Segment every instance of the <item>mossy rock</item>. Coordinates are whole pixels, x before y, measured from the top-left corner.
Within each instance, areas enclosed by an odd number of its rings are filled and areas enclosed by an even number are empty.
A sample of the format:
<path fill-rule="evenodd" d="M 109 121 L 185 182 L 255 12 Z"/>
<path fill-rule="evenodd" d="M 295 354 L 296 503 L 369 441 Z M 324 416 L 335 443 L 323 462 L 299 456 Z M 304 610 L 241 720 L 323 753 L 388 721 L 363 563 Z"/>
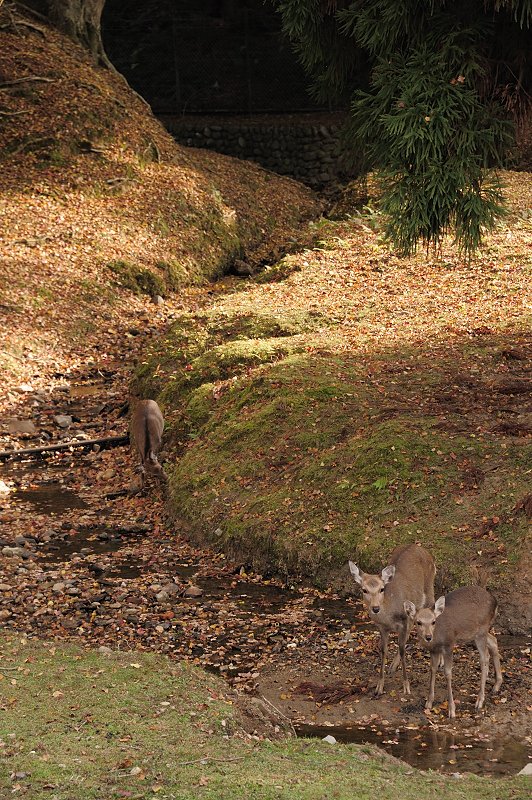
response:
<path fill-rule="evenodd" d="M 253 279 L 255 283 L 268 283 L 279 282 L 286 279 L 293 274 L 301 271 L 301 266 L 295 259 L 291 259 L 290 256 L 286 256 L 277 263 L 267 266 L 255 275 Z"/>
<path fill-rule="evenodd" d="M 165 282 L 161 276 L 151 270 L 120 260 L 109 262 L 108 267 L 116 277 L 117 283 L 121 286 L 130 290 L 136 294 L 144 294 L 154 297 L 157 295 L 164 295 L 166 291 L 166 286 Z"/>

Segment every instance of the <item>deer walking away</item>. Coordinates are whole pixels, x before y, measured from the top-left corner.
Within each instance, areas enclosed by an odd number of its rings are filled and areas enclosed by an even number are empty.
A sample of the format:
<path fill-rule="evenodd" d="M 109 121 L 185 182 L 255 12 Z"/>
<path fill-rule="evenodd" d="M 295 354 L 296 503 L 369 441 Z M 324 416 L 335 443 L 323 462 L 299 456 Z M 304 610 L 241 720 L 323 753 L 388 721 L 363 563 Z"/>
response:
<path fill-rule="evenodd" d="M 140 489 L 144 488 L 146 473 L 150 473 L 162 480 L 166 480 L 166 476 L 158 458 L 164 426 L 164 421 L 162 413 L 157 403 L 153 400 L 149 399 L 139 401 L 135 408 L 131 421 L 131 435 L 140 456 L 141 462 L 138 469 L 140 474 L 141 485 Z"/>

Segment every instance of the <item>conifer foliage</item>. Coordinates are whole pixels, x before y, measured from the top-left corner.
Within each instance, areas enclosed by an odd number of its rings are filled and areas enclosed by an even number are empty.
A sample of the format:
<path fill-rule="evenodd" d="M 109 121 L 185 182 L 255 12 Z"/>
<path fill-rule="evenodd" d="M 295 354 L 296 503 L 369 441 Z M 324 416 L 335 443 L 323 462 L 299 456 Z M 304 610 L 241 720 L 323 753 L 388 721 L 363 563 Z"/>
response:
<path fill-rule="evenodd" d="M 443 235 L 452 232 L 461 250 L 470 257 L 481 244 L 483 232 L 492 228 L 505 209 L 497 172 L 513 141 L 514 117 L 527 112 L 527 81 L 530 89 L 529 30 L 532 19 L 532 0 L 374 0 L 277 0 L 285 31 L 291 38 L 303 64 L 313 79 L 313 92 L 321 98 L 350 95 L 350 111 L 345 140 L 365 170 L 375 170 L 382 186 L 381 208 L 387 221 L 386 236 L 401 255 L 413 254 L 419 244 L 439 246 Z M 357 84 L 365 58 L 369 80 L 364 88 Z"/>

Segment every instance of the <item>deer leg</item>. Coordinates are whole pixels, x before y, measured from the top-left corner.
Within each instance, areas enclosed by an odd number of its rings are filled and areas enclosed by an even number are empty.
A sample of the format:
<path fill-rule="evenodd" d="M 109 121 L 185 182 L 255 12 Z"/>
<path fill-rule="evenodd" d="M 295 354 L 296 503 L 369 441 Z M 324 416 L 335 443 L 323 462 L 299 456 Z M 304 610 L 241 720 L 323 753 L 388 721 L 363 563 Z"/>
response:
<path fill-rule="evenodd" d="M 435 686 L 436 675 L 440 657 L 440 653 L 431 653 L 430 681 L 429 688 L 429 693 L 425 705 L 425 709 L 429 710 L 432 708 L 434 700 Z"/>
<path fill-rule="evenodd" d="M 380 644 L 381 659 L 379 680 L 375 692 L 375 696 L 379 696 L 383 694 L 385 677 L 385 669 L 388 650 L 389 637 L 389 633 L 386 629 L 381 629 L 380 632 L 381 637 Z"/>
<path fill-rule="evenodd" d="M 456 715 L 455 710 L 455 705 L 452 690 L 452 676 L 453 656 L 452 652 L 444 652 L 444 671 L 447 683 L 448 695 L 448 714 L 449 718 L 455 718 Z"/>
<path fill-rule="evenodd" d="M 389 672 L 390 676 L 391 675 L 395 674 L 396 670 L 403 659 L 401 655 L 401 648 L 399 645 L 399 648 L 390 667 Z M 406 643 L 408 639 L 411 629 L 412 625 L 411 619 L 407 617 L 406 623 L 406 627 L 403 631 L 399 631 L 399 642 L 400 644 L 402 632 L 404 634 L 404 645 L 406 648 Z"/>
<path fill-rule="evenodd" d="M 479 654 L 481 666 L 481 677 L 479 694 L 475 706 L 478 711 L 483 708 L 485 697 L 485 687 L 488 673 L 489 663 L 489 651 L 487 645 L 487 635 L 483 634 L 475 638 L 475 643 Z"/>
<path fill-rule="evenodd" d="M 405 626 L 399 633 L 399 654 L 401 662 L 403 679 L 403 693 L 407 695 L 411 694 L 409 681 L 407 673 L 405 657 L 406 643 L 410 631 L 408 625 Z"/>
<path fill-rule="evenodd" d="M 401 658 L 400 655 L 399 651 L 397 651 L 392 662 L 388 671 L 390 675 L 393 675 L 396 671 L 400 663 Z"/>
<path fill-rule="evenodd" d="M 492 690 L 493 695 L 494 694 L 498 693 L 503 680 L 500 662 L 500 657 L 497 642 L 494 635 L 488 634 L 487 639 L 487 646 L 493 660 L 495 670 L 496 680 Z"/>

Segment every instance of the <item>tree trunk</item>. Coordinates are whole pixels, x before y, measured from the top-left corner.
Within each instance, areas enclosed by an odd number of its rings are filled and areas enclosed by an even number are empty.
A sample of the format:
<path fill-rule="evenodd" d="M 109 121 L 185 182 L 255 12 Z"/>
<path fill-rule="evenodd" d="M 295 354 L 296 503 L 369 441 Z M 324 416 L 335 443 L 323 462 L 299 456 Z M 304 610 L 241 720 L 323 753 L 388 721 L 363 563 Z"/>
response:
<path fill-rule="evenodd" d="M 101 36 L 101 16 L 106 0 L 26 0 L 25 5 L 32 8 L 47 18 L 52 24 L 90 52 L 96 64 L 110 67 L 111 65 L 105 53 Z"/>

